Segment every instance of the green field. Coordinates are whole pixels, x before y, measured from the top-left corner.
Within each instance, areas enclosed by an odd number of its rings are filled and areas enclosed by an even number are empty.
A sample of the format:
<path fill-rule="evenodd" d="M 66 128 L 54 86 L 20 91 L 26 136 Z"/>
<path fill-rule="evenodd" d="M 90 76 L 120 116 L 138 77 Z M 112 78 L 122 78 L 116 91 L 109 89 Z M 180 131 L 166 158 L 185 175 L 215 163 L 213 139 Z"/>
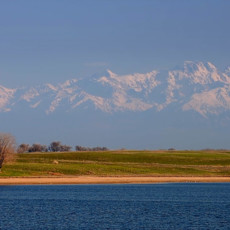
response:
<path fill-rule="evenodd" d="M 55 153 L 33 153 L 17 154 L 15 161 L 4 165 L 0 174 L 0 177 L 15 176 L 41 176 L 86 175 L 109 176 L 126 176 L 124 175 L 134 176 L 138 175 L 145 176 L 230 176 L 230 152 L 226 151 L 130 151 L 125 151 L 90 152 L 77 152 Z"/>

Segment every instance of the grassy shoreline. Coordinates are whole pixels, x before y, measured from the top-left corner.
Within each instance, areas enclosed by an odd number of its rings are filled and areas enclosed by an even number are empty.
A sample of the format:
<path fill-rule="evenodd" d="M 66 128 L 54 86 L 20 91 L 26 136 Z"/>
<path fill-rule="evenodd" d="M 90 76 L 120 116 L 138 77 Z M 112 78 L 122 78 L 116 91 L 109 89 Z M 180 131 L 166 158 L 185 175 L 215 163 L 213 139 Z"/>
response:
<path fill-rule="evenodd" d="M 230 151 L 140 151 L 128 150 L 126 151 L 86 152 L 45 153 L 33 153 L 17 154 L 15 162 L 5 164 L 0 174 L 0 178 L 7 177 L 53 177 L 76 176 L 126 176 L 140 176 L 157 177 L 161 176 L 168 177 L 182 177 L 186 176 L 207 177 L 226 177 L 230 176 Z"/>

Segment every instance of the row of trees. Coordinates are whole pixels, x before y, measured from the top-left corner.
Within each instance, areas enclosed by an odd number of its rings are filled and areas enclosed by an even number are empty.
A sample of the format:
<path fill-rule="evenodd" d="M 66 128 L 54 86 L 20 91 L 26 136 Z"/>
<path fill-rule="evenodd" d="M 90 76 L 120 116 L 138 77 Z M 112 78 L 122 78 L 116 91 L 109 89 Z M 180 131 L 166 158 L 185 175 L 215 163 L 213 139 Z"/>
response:
<path fill-rule="evenodd" d="M 73 148 L 70 146 L 61 144 L 61 142 L 59 141 L 54 141 L 48 146 L 36 143 L 31 145 L 31 146 L 28 144 L 24 144 L 24 143 L 19 145 L 17 149 L 18 154 L 19 153 L 34 152 L 67 152 L 71 150 Z"/>
<path fill-rule="evenodd" d="M 66 152 L 71 151 L 72 147 L 67 145 L 63 145 L 60 141 L 54 141 L 48 146 L 35 143 L 30 146 L 29 144 L 20 144 L 17 149 L 18 154 L 19 153 L 34 152 Z M 77 145 L 75 148 L 76 151 L 105 151 L 109 150 L 108 148 L 104 147 L 95 147 L 91 148 L 89 147 L 85 147 Z"/>

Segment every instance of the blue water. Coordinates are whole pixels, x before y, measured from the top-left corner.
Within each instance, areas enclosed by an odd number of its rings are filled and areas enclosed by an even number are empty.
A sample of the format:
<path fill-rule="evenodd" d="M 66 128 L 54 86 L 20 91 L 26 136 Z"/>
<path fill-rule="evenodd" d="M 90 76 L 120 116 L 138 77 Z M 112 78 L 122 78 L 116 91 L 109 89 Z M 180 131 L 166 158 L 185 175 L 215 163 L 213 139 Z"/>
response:
<path fill-rule="evenodd" d="M 56 186 L 52 185 L 44 186 L 0 186 L 0 229 L 24 229 L 117 229 L 204 229 L 230 229 L 230 183 L 212 184 L 161 184 L 139 185 L 60 185 Z"/>

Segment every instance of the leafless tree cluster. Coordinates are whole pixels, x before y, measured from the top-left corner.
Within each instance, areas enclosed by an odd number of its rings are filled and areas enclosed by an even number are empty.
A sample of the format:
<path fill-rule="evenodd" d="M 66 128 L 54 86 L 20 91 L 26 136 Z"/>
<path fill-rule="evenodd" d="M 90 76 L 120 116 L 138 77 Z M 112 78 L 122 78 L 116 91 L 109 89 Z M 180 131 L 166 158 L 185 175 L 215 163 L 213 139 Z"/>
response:
<path fill-rule="evenodd" d="M 23 144 L 25 143 L 21 144 L 20 144 L 17 149 L 18 154 L 19 153 L 34 152 L 45 152 L 49 151 L 47 150 L 47 146 L 46 145 L 42 145 L 37 143 L 31 145 L 31 146 L 28 144 Z"/>
<path fill-rule="evenodd" d="M 66 152 L 71 151 L 72 147 L 67 145 L 63 145 L 60 141 L 52 141 L 49 146 L 43 145 L 36 143 L 31 145 L 31 146 L 28 144 L 20 144 L 17 149 L 18 154 L 19 153 L 36 152 Z M 85 147 L 77 145 L 75 148 L 76 151 L 105 151 L 109 150 L 108 148 L 104 147 L 95 147 L 91 148 L 89 147 Z"/>
<path fill-rule="evenodd" d="M 34 144 L 33 145 L 29 147 L 28 151 L 31 152 L 47 152 L 48 150 L 46 145 L 43 145 L 36 143 Z"/>
<path fill-rule="evenodd" d="M 65 152 L 70 151 L 72 147 L 70 146 L 61 144 L 61 142 L 59 141 L 54 141 L 48 146 L 36 143 L 31 145 L 25 144 L 24 143 L 19 145 L 17 149 L 18 154 L 19 153 L 34 152 Z"/>
<path fill-rule="evenodd" d="M 14 155 L 15 149 L 16 144 L 15 139 L 12 135 L 4 133 L 0 133 L 0 171 L 2 167 L 4 162 L 6 162 L 12 159 Z"/>
<path fill-rule="evenodd" d="M 105 147 L 92 147 L 94 148 L 80 146 L 76 146 L 75 149 L 77 151 L 108 151 L 109 149 Z"/>
<path fill-rule="evenodd" d="M 53 142 L 52 142 L 48 148 L 49 151 L 54 152 L 65 152 L 70 151 L 72 147 L 67 145 L 62 145 L 60 141 L 55 141 Z"/>

